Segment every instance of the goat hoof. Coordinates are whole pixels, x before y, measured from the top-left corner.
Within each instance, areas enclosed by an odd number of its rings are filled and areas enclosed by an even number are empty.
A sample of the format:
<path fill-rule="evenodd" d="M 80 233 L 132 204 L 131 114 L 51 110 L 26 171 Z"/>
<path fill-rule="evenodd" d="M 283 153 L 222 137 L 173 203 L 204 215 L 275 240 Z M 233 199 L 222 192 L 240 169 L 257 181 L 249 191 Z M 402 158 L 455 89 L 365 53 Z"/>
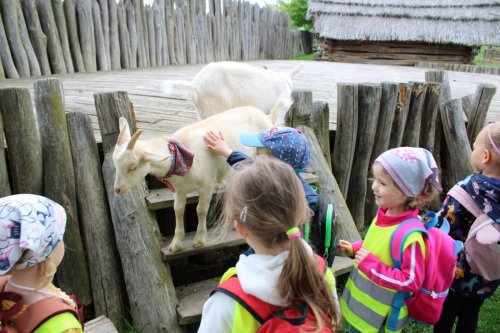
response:
<path fill-rule="evenodd" d="M 171 253 L 175 253 L 180 251 L 184 248 L 180 245 L 176 245 L 172 244 L 169 246 L 169 250 Z"/>
<path fill-rule="evenodd" d="M 202 247 L 205 246 L 205 242 L 201 241 L 197 241 L 199 242 L 193 242 L 193 247 L 196 248 Z"/>

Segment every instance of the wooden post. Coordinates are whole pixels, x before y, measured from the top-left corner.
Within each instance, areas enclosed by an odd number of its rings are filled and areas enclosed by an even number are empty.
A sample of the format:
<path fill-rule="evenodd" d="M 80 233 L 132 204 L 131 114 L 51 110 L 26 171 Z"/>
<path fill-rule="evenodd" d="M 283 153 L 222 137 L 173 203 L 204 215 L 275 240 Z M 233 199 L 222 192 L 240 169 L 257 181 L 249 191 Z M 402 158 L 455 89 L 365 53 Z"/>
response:
<path fill-rule="evenodd" d="M 56 274 L 57 282 L 63 290 L 77 295 L 81 303 L 85 305 L 90 305 L 92 301 L 88 269 L 77 214 L 77 207 L 73 165 L 66 120 L 62 85 L 55 79 L 47 79 L 34 82 L 34 95 L 42 148 L 43 160 L 44 195 L 65 207 L 67 214 L 67 221 L 64 239 L 67 248 L 72 250 L 66 252 L 63 260 Z"/>
<path fill-rule="evenodd" d="M 174 7 L 174 0 L 165 0 L 165 20 L 166 22 L 167 34 L 168 52 L 169 56 L 170 64 L 177 64 L 177 55 L 175 39 L 175 23 L 176 21 Z"/>
<path fill-rule="evenodd" d="M 43 33 L 38 14 L 36 7 L 35 0 L 23 0 L 21 3 L 31 42 L 38 61 L 42 76 L 43 75 L 50 75 L 51 71 L 47 51 L 47 42 L 45 34 Z"/>
<path fill-rule="evenodd" d="M 496 92 L 496 86 L 489 84 L 479 84 L 476 90 L 470 116 L 468 120 L 467 131 L 468 138 L 471 145 L 473 144 L 477 135 L 486 124 L 486 118 L 490 104 Z"/>
<path fill-rule="evenodd" d="M 73 73 L 74 69 L 73 62 L 70 50 L 68 38 L 67 25 L 62 2 L 58 0 L 52 0 L 52 7 L 54 14 L 55 22 L 59 35 L 61 46 L 63 56 L 66 67 L 67 73 Z"/>
<path fill-rule="evenodd" d="M 78 19 L 78 29 L 80 38 L 80 42 L 83 60 L 85 67 L 86 71 L 91 72 L 97 71 L 96 57 L 95 36 L 94 30 L 92 8 L 92 4 L 91 0 L 77 0 L 76 3 L 76 11 Z"/>
<path fill-rule="evenodd" d="M 100 12 L 100 21 L 102 29 L 104 49 L 104 55 L 106 59 L 106 62 L 108 66 L 108 70 L 112 69 L 111 68 L 110 47 L 110 12 L 109 7 L 110 9 L 111 4 L 108 5 L 108 0 L 98 0 Z M 113 5 L 116 10 L 116 0 Z M 112 2 L 114 1 L 109 1 Z"/>
<path fill-rule="evenodd" d="M 115 1 L 109 1 L 109 41 L 111 69 L 113 70 L 117 70 L 122 68 L 120 57 L 121 48 L 120 47 L 119 27 L 118 14 L 118 9 L 117 5 Z"/>
<path fill-rule="evenodd" d="M 381 95 L 381 86 L 377 84 L 360 84 L 358 87 L 358 127 L 355 152 L 349 182 L 349 188 L 346 201 L 358 229 L 361 230 L 371 221 L 371 216 L 365 217 L 364 210 L 367 187 L 366 179 L 368 178 L 368 172 L 371 166 L 369 165 L 377 124 L 380 109 Z"/>
<path fill-rule="evenodd" d="M 292 127 L 296 127 L 302 124 L 310 127 L 311 122 L 312 112 L 312 91 L 298 90 L 294 90 L 292 93 L 292 98 L 294 102 L 285 116 L 285 122 L 288 126 Z"/>
<path fill-rule="evenodd" d="M 26 22 L 20 4 L 17 7 L 17 16 L 19 27 L 19 31 L 20 37 L 25 49 L 29 65 L 30 71 L 30 76 L 40 76 L 41 74 L 40 66 L 36 57 L 36 54 L 32 45 L 29 35 Z"/>
<path fill-rule="evenodd" d="M 330 140 L 329 121 L 329 108 L 327 102 L 317 101 L 313 103 L 312 112 L 311 127 L 317 138 L 321 148 L 322 148 L 323 154 L 331 170 Z"/>
<path fill-rule="evenodd" d="M 9 176 L 7 167 L 5 151 L 4 147 L 1 147 L 0 152 L 0 198 L 11 194 L 9 180 Z M 3 126 L 3 121 L 1 113 L 1 109 L 0 112 L 0 134 L 4 135 L 3 134 L 4 129 Z M 0 106 L 1 105 L 3 98 L 0 97 Z M 0 90 L 0 96 L 2 92 Z"/>
<path fill-rule="evenodd" d="M 351 169 L 354 156 L 358 126 L 358 87 L 356 84 L 344 83 L 337 83 L 337 125 L 335 139 L 335 144 L 332 156 L 332 168 L 333 174 L 339 185 L 340 190 L 344 198 L 347 198 Z"/>
<path fill-rule="evenodd" d="M 398 101 L 397 103 L 393 121 L 392 126 L 391 134 L 388 149 L 400 147 L 402 142 L 406 122 L 409 110 L 411 99 L 411 85 L 407 83 L 399 83 Z"/>
<path fill-rule="evenodd" d="M 8 41 L 6 33 L 4 27 L 2 16 L 0 14 L 0 56 L 5 72 L 7 78 L 19 78 L 19 74 L 15 66 L 14 62 Z"/>
<path fill-rule="evenodd" d="M 108 71 L 110 68 L 108 61 L 108 57 L 106 53 L 104 34 L 102 25 L 99 4 L 96 2 L 92 2 L 92 16 L 94 29 L 95 39 L 95 46 L 97 62 L 97 70 Z"/>
<path fill-rule="evenodd" d="M 85 67 L 83 59 L 82 52 L 78 35 L 78 30 L 76 18 L 76 8 L 74 0 L 65 0 L 63 3 L 64 9 L 67 25 L 67 29 L 72 58 L 74 62 L 75 71 L 80 72 L 85 72 Z"/>
<path fill-rule="evenodd" d="M 138 57 L 138 38 L 137 33 L 136 20 L 135 16 L 137 15 L 135 12 L 134 6 L 131 1 L 125 2 L 126 16 L 126 25 L 128 29 L 130 44 L 131 57 L 130 58 L 130 68 L 138 68 L 138 63 L 137 61 Z"/>
<path fill-rule="evenodd" d="M 116 196 L 113 190 L 115 171 L 112 161 L 112 150 L 119 132 L 118 121 L 119 116 L 126 116 L 130 122 L 133 117 L 132 105 L 125 92 L 95 94 L 95 101 L 99 124 L 103 140 L 103 148 L 105 152 L 105 159 L 102 167 L 107 194 L 111 208 L 112 220 L 121 261 L 124 268 L 124 275 L 128 296 L 130 301 L 132 317 L 136 326 L 151 332 L 181 332 L 177 319 L 176 312 L 177 300 L 171 276 L 169 267 L 163 263 L 160 252 L 159 239 L 160 235 L 157 222 L 153 214 L 148 208 L 144 199 L 146 195 L 145 182 L 131 188 L 125 196 Z"/>
<path fill-rule="evenodd" d="M 73 112 L 66 115 L 74 168 L 75 187 L 77 192 L 78 215 L 86 245 L 86 251 L 88 260 L 94 305 L 96 315 L 104 315 L 117 324 L 129 317 L 126 307 L 128 303 L 120 260 L 118 252 L 102 174 L 101 165 L 93 128 L 90 116 L 79 112 Z"/>
<path fill-rule="evenodd" d="M 14 88 L 7 88 L 5 89 L 0 89 L 0 112 L 3 119 L 3 128 L 8 149 L 10 171 L 12 182 L 12 190 L 13 194 L 28 193 L 43 195 L 43 183 L 42 150 L 40 142 L 39 132 L 37 127 L 30 95 L 28 89 Z M 5 150 L 2 143 L 2 151 Z"/>
<path fill-rule="evenodd" d="M 58 31 L 50 0 L 36 0 L 36 3 L 41 25 L 44 33 L 47 37 L 47 45 L 49 60 L 53 73 L 58 74 L 63 74 L 67 73 L 66 67 Z"/>
<path fill-rule="evenodd" d="M 474 99 L 475 95 L 473 94 L 468 94 L 470 95 L 463 96 L 461 99 L 461 101 L 462 107 L 468 122 L 468 121 L 472 114 L 472 110 L 474 102 Z"/>
<path fill-rule="evenodd" d="M 117 8 L 117 12 L 119 35 L 120 53 L 120 57 L 121 67 L 125 69 L 131 68 L 131 61 L 132 57 L 131 44 L 130 45 L 131 40 L 127 26 L 127 18 L 126 9 L 122 2 Z"/>
<path fill-rule="evenodd" d="M 342 239 L 352 241 L 360 240 L 361 238 L 348 208 L 336 181 L 332 174 L 318 141 L 313 131 L 308 126 L 300 125 L 297 128 L 303 131 L 304 135 L 307 137 L 311 150 L 311 160 L 310 164 L 313 168 L 315 172 L 319 177 L 319 188 L 320 198 L 322 202 L 328 204 L 332 203 L 335 209 L 335 213 L 337 217 L 337 225 L 336 230 L 339 239 Z"/>
<path fill-rule="evenodd" d="M 22 41 L 21 40 L 19 29 L 19 25 L 17 13 L 17 9 L 19 5 L 19 1 L 2 1 L 0 2 L 5 25 L 4 25 L 6 34 L 9 41 L 10 47 L 15 65 L 20 76 L 23 77 L 30 77 L 30 72 L 28 58 Z"/>
<path fill-rule="evenodd" d="M 382 89 L 381 96 L 380 110 L 377 125 L 371 156 L 369 164 L 368 163 L 370 169 L 374 161 L 377 157 L 388 149 L 390 136 L 398 99 L 398 83 L 381 82 Z M 376 202 L 371 190 L 371 181 L 367 181 L 367 193 L 365 201 L 365 215 L 370 216 L 375 216 L 377 209 Z"/>
<path fill-rule="evenodd" d="M 467 133 L 463 119 L 463 113 L 460 102 L 460 99 L 453 99 L 450 101 L 439 106 L 445 136 L 449 151 L 453 152 L 450 156 L 449 163 L 451 167 L 452 175 L 451 184 L 454 184 L 463 179 L 473 172 L 470 162 L 471 148 L 468 140 Z"/>
<path fill-rule="evenodd" d="M 411 95 L 411 101 L 402 141 L 402 146 L 419 147 L 420 127 L 425 99 L 427 87 L 424 83 L 418 82 L 409 82 L 412 84 Z"/>
<path fill-rule="evenodd" d="M 146 21 L 148 32 L 149 60 L 152 68 L 157 66 L 157 55 L 156 34 L 157 32 L 155 26 L 153 7 L 147 6 L 145 10 L 146 12 Z M 161 45 L 158 45 L 158 51 L 161 51 Z M 159 59 L 161 63 L 161 54 Z M 161 39 L 158 40 L 161 42 Z"/>
<path fill-rule="evenodd" d="M 440 83 L 430 82 L 425 84 L 427 87 L 425 100 L 422 112 L 420 134 L 419 142 L 419 146 L 433 152 L 434 148 L 434 141 L 436 129 L 436 118 L 438 114 L 438 103 L 440 95 L 441 89 Z"/>

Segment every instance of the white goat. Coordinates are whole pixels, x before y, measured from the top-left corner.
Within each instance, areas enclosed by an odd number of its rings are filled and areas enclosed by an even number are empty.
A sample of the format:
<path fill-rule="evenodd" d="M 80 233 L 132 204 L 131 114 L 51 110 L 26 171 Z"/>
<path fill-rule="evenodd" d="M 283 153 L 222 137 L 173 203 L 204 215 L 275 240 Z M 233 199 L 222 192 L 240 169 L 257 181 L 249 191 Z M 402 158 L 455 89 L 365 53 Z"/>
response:
<path fill-rule="evenodd" d="M 159 137 L 147 140 L 139 140 L 142 131 L 137 131 L 131 138 L 128 122 L 123 116 L 119 121 L 120 131 L 113 154 L 113 160 L 116 170 L 114 189 L 116 194 L 123 195 L 148 174 L 160 177 L 165 177 L 175 190 L 174 201 L 174 208 L 176 220 L 175 235 L 169 248 L 170 252 L 177 252 L 181 250 L 185 233 L 184 228 L 184 213 L 187 193 L 193 190 L 197 190 L 199 194 L 199 201 L 197 206 L 198 224 L 193 246 L 198 248 L 206 243 L 206 218 L 210 202 L 217 183 L 221 183 L 231 169 L 225 158 L 215 154 L 207 149 L 203 136 L 208 130 L 222 133 L 226 141 L 231 148 L 252 155 L 252 148 L 244 146 L 239 142 L 239 132 L 261 132 L 268 128 L 272 127 L 276 119 L 277 111 L 283 104 L 280 100 L 269 115 L 264 114 L 261 110 L 250 106 L 231 109 L 196 123 L 185 126 L 174 133 L 171 138 Z M 184 169 L 183 176 L 172 174 L 179 156 L 171 153 L 172 145 L 178 143 L 194 155 L 191 166 L 188 170 Z"/>
<path fill-rule="evenodd" d="M 270 112 L 277 100 L 283 100 L 283 105 L 277 113 L 281 116 L 286 112 L 293 102 L 291 95 L 293 87 L 292 79 L 301 69 L 304 63 L 301 63 L 290 71 L 280 72 L 262 68 L 258 68 L 244 63 L 234 62 L 212 62 L 203 67 L 201 71 L 190 81 L 164 81 L 162 87 L 163 91 L 166 95 L 183 97 L 192 100 L 197 110 L 200 119 L 204 119 L 210 116 L 235 107 L 246 106 L 254 106 L 262 110 L 266 113 Z"/>

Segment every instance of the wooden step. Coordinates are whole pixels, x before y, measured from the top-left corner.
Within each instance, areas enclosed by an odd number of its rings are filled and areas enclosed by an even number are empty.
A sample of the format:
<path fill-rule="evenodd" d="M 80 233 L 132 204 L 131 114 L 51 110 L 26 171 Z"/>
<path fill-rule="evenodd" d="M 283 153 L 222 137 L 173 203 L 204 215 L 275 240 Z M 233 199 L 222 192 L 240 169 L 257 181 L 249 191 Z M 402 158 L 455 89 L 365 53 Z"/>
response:
<path fill-rule="evenodd" d="M 204 303 L 208 298 L 213 289 L 216 287 L 221 277 L 214 278 L 198 282 L 185 286 L 176 288 L 179 304 L 177 308 L 177 312 L 179 324 L 186 325 L 201 320 L 201 315 Z M 336 256 L 333 263 L 333 269 L 336 276 L 342 275 L 349 272 L 352 268 L 354 262 L 351 258 Z"/>
<path fill-rule="evenodd" d="M 168 262 L 177 259 L 198 254 L 232 247 L 244 244 L 244 240 L 240 238 L 234 230 L 228 231 L 227 235 L 222 239 L 211 230 L 209 230 L 206 246 L 195 248 L 192 246 L 196 232 L 195 231 L 187 233 L 183 242 L 184 248 L 183 250 L 175 253 L 170 252 L 168 248 L 173 238 L 173 235 L 165 238 L 165 242 L 166 246 L 161 249 L 162 254 L 164 261 Z"/>
<path fill-rule="evenodd" d="M 172 208 L 174 203 L 174 193 L 167 188 L 162 188 L 160 189 L 156 189 L 150 190 L 149 194 L 146 197 L 146 202 L 150 210 L 156 210 L 168 208 Z M 314 174 L 306 173 L 301 174 L 309 184 L 316 184 L 319 180 L 319 176 Z M 186 202 L 187 204 L 198 203 L 198 191 L 192 191 L 187 194 Z M 221 188 L 215 191 L 214 196 L 220 193 L 224 190 Z"/>
<path fill-rule="evenodd" d="M 84 329 L 85 333 L 118 333 L 118 332 L 113 323 L 107 317 L 103 316 L 100 316 L 96 318 L 84 323 Z"/>

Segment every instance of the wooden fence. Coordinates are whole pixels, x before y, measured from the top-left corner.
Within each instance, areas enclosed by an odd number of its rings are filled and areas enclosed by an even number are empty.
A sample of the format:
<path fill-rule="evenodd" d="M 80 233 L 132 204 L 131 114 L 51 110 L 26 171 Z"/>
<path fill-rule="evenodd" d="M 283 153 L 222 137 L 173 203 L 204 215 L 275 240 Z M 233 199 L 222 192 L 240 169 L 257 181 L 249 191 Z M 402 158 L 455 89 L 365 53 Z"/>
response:
<path fill-rule="evenodd" d="M 87 307 L 89 316 L 105 315 L 117 324 L 131 317 L 135 325 L 153 332 L 181 332 L 175 307 L 179 304 L 169 265 L 162 262 L 159 227 L 155 215 L 146 204 L 147 188 L 145 183 L 135 187 L 124 197 L 115 196 L 113 192 L 114 168 L 110 155 L 118 134 L 118 118 L 123 115 L 133 124 L 133 106 L 125 92 L 95 94 L 95 102 L 103 143 L 103 161 L 99 155 L 90 117 L 82 113 L 65 113 L 63 88 L 57 79 L 45 79 L 34 82 L 35 114 L 28 89 L 20 88 L 0 89 L 0 133 L 5 135 L 7 150 L 0 150 L 0 197 L 18 193 L 31 193 L 44 195 L 64 205 L 68 213 L 68 225 L 64 240 L 68 249 L 57 274 L 57 284 L 67 291 L 76 294 Z M 472 172 L 469 162 L 470 144 L 484 124 L 489 105 L 496 90 L 492 85 L 479 85 L 476 94 L 452 100 L 446 72 L 432 71 L 426 73 L 426 82 L 366 84 L 338 83 L 337 127 L 332 153 L 328 131 L 328 105 L 323 102 L 312 102 L 312 92 L 294 91 L 294 104 L 286 117 L 286 124 L 303 129 L 312 147 L 312 169 L 320 178 L 319 186 L 322 199 L 334 203 L 338 222 L 337 232 L 340 239 L 359 240 L 359 232 L 376 212 L 369 188 L 368 178 L 374 158 L 386 149 L 403 145 L 424 147 L 432 151 L 442 169 L 445 189 Z M 468 121 L 464 123 L 464 111 Z"/>
<path fill-rule="evenodd" d="M 0 2 L 0 78 L 12 78 L 80 72 L 90 72 L 145 67 L 167 66 L 173 64 L 200 63 L 228 60 L 285 59 L 304 51 L 303 42 L 304 33 L 290 28 L 290 17 L 286 14 L 243 1 L 231 0 L 155 0 L 153 4 L 144 6 L 143 0 L 82 0 L 11 0 Z"/>
<path fill-rule="evenodd" d="M 449 63 L 445 64 L 441 63 L 425 62 L 419 62 L 415 64 L 415 67 L 430 68 L 441 70 L 446 70 L 466 72 L 477 73 L 493 74 L 500 75 L 500 67 L 483 67 L 474 65 L 464 64 L 455 64 Z"/>

